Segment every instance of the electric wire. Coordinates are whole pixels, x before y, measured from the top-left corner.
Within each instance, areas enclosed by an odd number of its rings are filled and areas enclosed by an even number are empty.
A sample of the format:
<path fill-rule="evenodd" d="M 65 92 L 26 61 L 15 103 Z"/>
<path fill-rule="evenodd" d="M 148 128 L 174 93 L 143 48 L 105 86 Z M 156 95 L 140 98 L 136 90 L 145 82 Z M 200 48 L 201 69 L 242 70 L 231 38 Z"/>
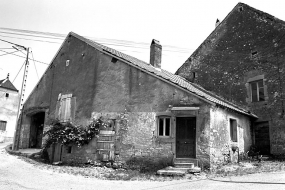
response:
<path fill-rule="evenodd" d="M 6 54 L 1 54 L 0 56 L 3 56 L 15 53 L 19 51 L 18 49 L 17 51 L 5 53 Z"/>
<path fill-rule="evenodd" d="M 31 53 L 34 65 L 36 72 L 38 80 L 39 80 L 39 77 L 36 65 L 34 59 L 33 52 L 31 50 Z"/>
<path fill-rule="evenodd" d="M 13 80 L 12 82 L 13 84 L 16 79 L 18 75 L 22 69 L 26 62 L 26 60 L 25 60 L 17 74 Z"/>
<path fill-rule="evenodd" d="M 44 64 L 49 65 L 48 63 L 43 62 L 36 60 L 33 61 Z M 26 57 L 15 54 L 9 54 L 12 55 L 19 57 L 26 58 Z M 0 49 L 1 52 L 9 53 L 5 51 Z M 29 60 L 33 60 L 31 59 L 29 58 Z"/>

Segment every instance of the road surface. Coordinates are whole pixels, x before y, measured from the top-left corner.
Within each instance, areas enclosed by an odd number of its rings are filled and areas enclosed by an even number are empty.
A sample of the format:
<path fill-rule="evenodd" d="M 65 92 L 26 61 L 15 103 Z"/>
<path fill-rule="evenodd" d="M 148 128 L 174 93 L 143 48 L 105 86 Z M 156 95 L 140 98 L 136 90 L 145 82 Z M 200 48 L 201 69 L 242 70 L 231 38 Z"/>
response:
<path fill-rule="evenodd" d="M 148 181 L 115 181 L 101 180 L 97 179 L 58 173 L 53 171 L 37 167 L 20 159 L 15 156 L 7 154 L 4 148 L 7 144 L 0 143 L 0 190 L 73 190 L 101 190 L 115 189 L 118 190 L 122 189 L 127 190 L 166 190 L 177 189 L 182 190 L 190 189 L 221 190 L 223 189 L 238 190 L 248 189 L 253 190 L 277 190 L 285 189 L 285 172 L 267 173 L 254 174 L 243 176 L 198 180 L 194 181 L 188 180 L 180 180 L 160 182 Z"/>

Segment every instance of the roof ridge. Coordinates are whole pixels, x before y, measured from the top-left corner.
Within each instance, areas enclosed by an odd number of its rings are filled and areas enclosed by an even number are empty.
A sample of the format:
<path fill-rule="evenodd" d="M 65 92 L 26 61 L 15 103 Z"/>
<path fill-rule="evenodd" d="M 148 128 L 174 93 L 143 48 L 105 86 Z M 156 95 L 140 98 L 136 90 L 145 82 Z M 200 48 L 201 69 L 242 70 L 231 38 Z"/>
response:
<path fill-rule="evenodd" d="M 111 55 L 121 59 L 125 61 L 129 64 L 153 75 L 161 80 L 167 81 L 171 83 L 169 84 L 175 85 L 200 98 L 209 103 L 212 103 L 227 107 L 238 112 L 251 116 L 256 117 L 248 111 L 234 104 L 224 100 L 216 95 L 211 94 L 210 92 L 203 88 L 199 88 L 192 83 L 186 79 L 178 75 L 172 73 L 163 69 L 158 70 L 151 65 L 137 58 L 133 57 L 121 52 L 107 46 L 101 44 L 92 40 L 72 32 L 68 33 L 70 34 L 102 52 L 105 52 Z"/>
<path fill-rule="evenodd" d="M 256 13 L 260 15 L 267 15 L 265 16 L 270 17 L 276 21 L 285 25 L 285 21 L 282 20 L 270 14 L 263 11 L 259 10 L 244 3 L 240 2 L 234 6 L 234 7 L 220 23 L 219 25 L 220 25 L 227 20 L 227 19 L 234 11 L 238 7 L 242 5 L 243 6 Z M 176 74 L 188 61 L 190 59 L 195 56 L 196 52 L 200 49 L 202 48 L 202 47 L 208 40 L 214 34 L 218 28 L 218 26 L 214 28 L 214 29 L 206 38 L 196 49 L 177 70 L 175 73 Z"/>

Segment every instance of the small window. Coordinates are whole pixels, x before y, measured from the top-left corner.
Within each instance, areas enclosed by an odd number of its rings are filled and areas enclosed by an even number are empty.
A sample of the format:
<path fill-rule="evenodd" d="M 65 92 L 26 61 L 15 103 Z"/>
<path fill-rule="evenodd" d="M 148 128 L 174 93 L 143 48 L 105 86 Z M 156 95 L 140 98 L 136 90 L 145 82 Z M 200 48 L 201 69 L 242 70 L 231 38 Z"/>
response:
<path fill-rule="evenodd" d="M 237 142 L 237 121 L 234 119 L 230 119 L 230 135 L 231 141 L 236 142 Z"/>
<path fill-rule="evenodd" d="M 111 61 L 112 63 L 116 63 L 118 60 L 118 59 L 113 57 Z"/>
<path fill-rule="evenodd" d="M 256 102 L 265 101 L 264 84 L 263 80 L 258 80 L 256 81 L 250 82 L 251 97 L 251 101 L 254 102 Z"/>
<path fill-rule="evenodd" d="M 170 117 L 159 117 L 158 120 L 158 136 L 163 137 L 169 137 L 170 135 L 170 127 L 171 123 L 170 125 L 171 121 L 170 123 Z"/>
<path fill-rule="evenodd" d="M 9 97 L 9 93 L 5 93 L 5 97 L 8 98 Z"/>
<path fill-rule="evenodd" d="M 0 131 L 6 131 L 6 129 L 7 121 L 1 121 L 0 119 Z"/>

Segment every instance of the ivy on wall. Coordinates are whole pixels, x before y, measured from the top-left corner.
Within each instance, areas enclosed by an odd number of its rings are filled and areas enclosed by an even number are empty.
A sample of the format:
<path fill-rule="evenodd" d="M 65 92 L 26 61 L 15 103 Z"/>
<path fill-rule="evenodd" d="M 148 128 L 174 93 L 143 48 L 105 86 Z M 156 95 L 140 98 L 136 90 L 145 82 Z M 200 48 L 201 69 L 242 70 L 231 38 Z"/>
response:
<path fill-rule="evenodd" d="M 109 127 L 109 123 L 104 122 L 101 118 L 94 120 L 87 126 L 86 127 L 82 126 L 76 126 L 69 122 L 63 123 L 59 122 L 61 121 L 55 120 L 51 121 L 51 128 L 42 135 L 47 137 L 46 141 L 44 145 L 44 149 L 48 148 L 52 145 L 58 143 L 66 145 L 71 144 L 75 144 L 79 147 L 89 143 L 95 136 L 98 136 L 100 129 Z"/>

